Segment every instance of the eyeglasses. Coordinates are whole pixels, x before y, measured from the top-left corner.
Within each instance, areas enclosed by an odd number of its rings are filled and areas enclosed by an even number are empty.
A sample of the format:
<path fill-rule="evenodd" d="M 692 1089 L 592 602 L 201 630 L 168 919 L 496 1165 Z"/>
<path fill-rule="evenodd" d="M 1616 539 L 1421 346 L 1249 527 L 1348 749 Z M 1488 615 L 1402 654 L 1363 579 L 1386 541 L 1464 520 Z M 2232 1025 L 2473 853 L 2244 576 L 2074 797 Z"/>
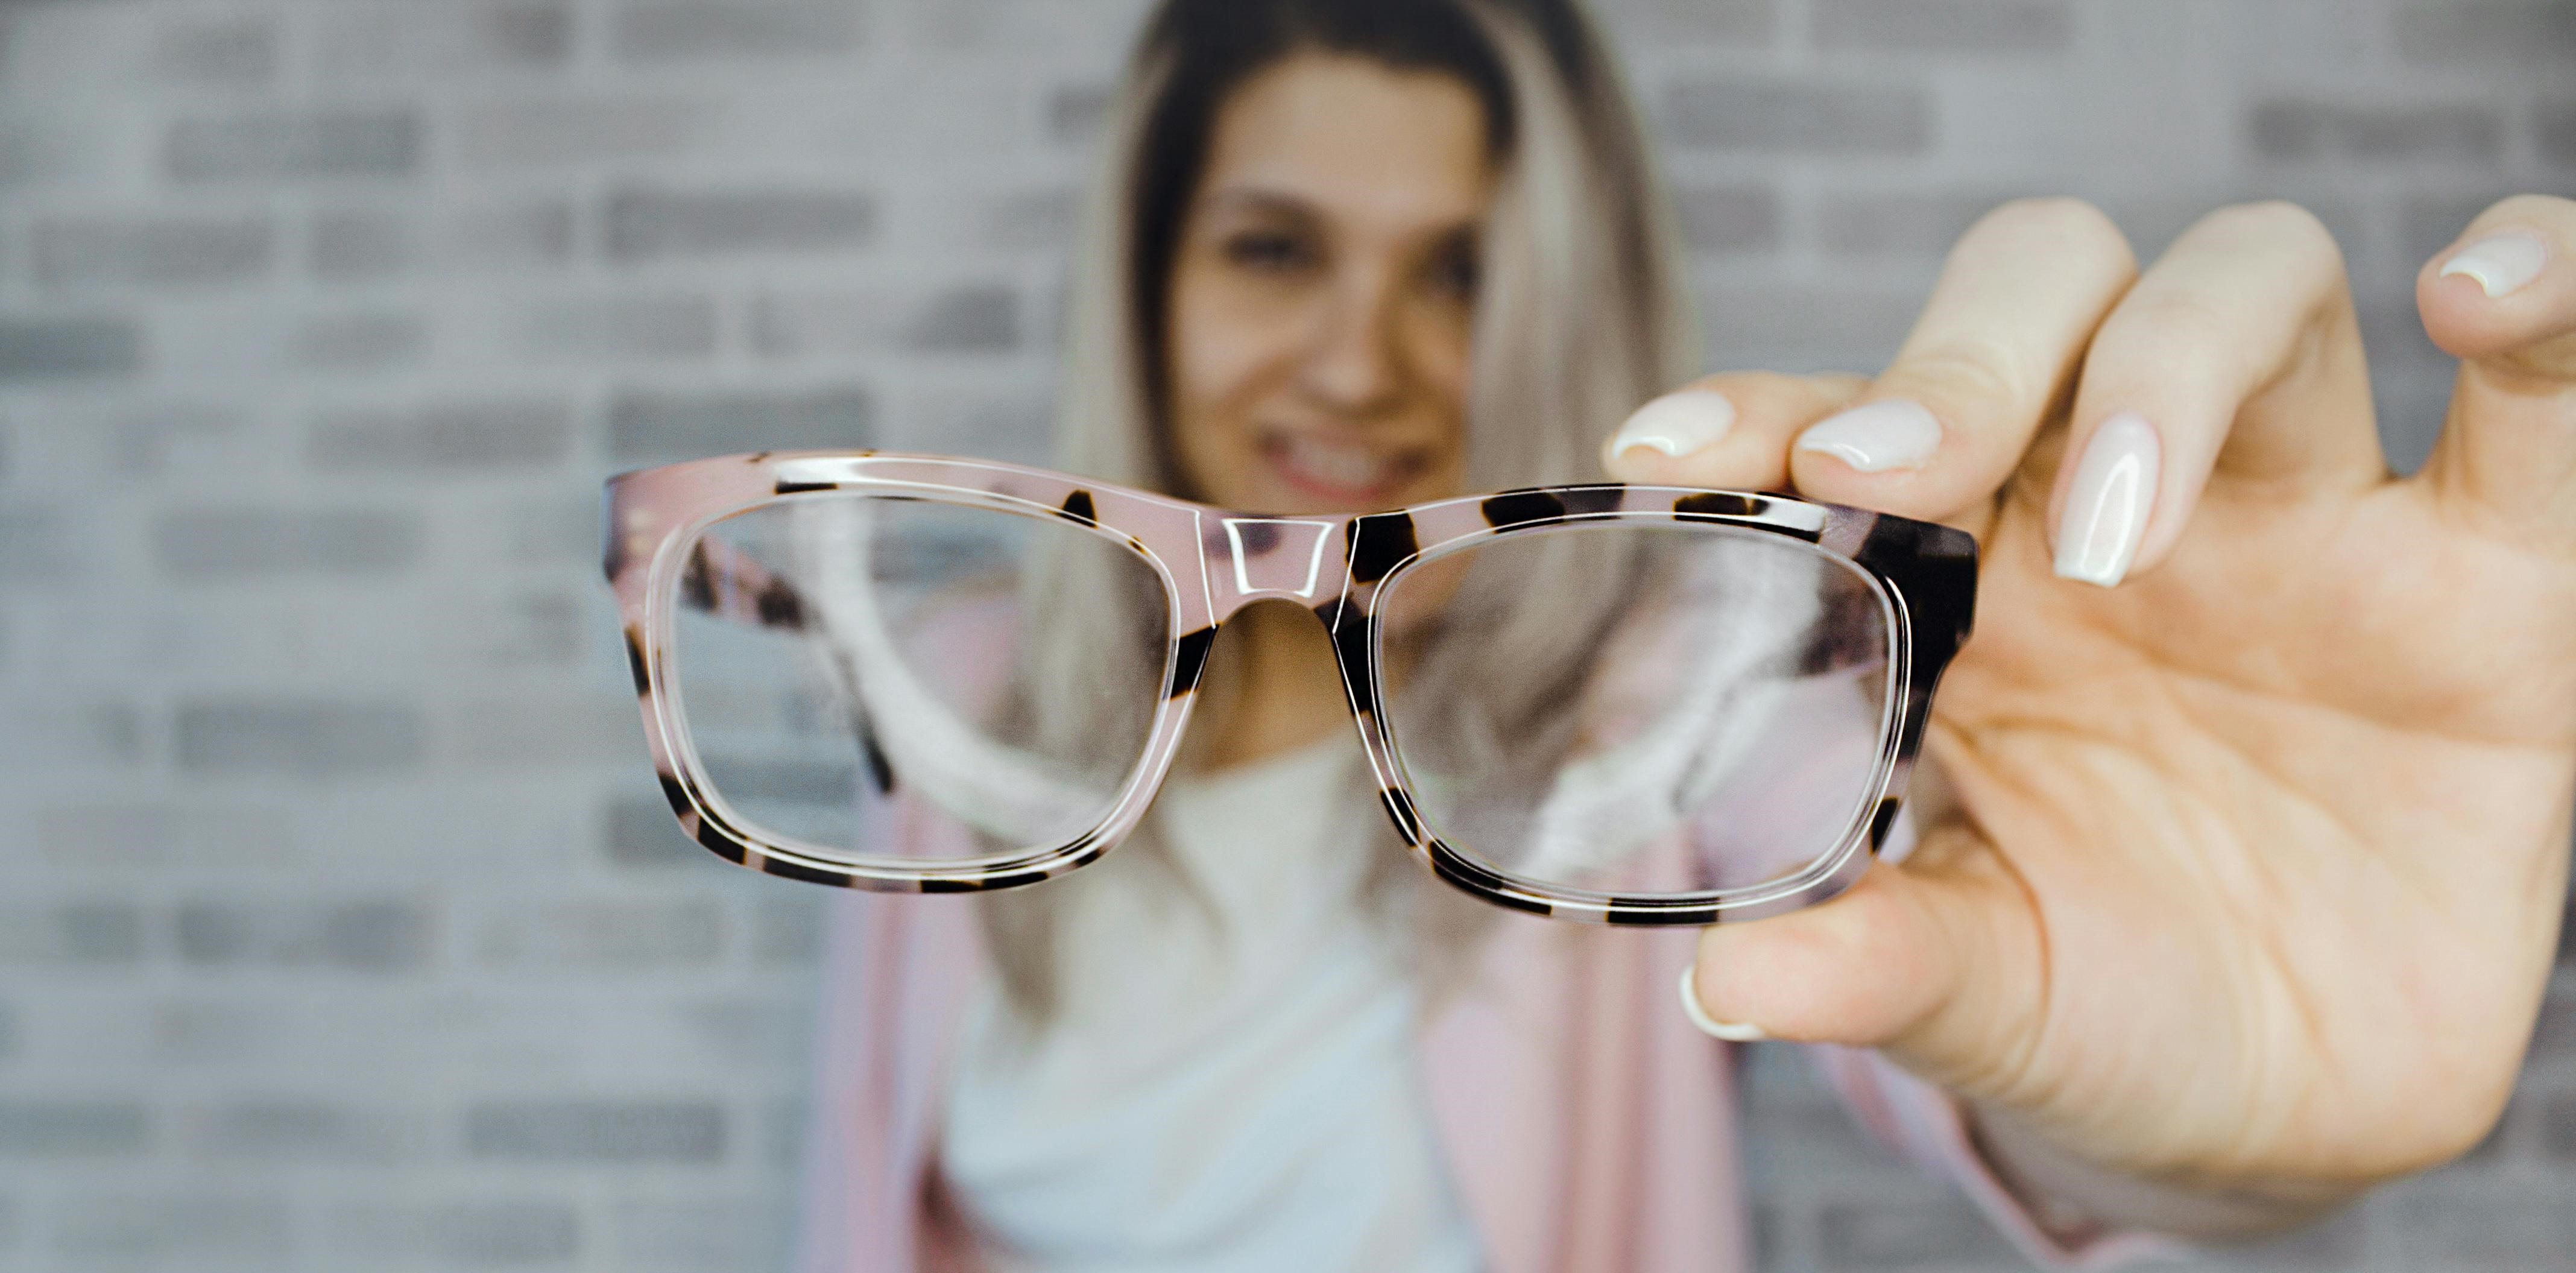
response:
<path fill-rule="evenodd" d="M 1172 765 L 1220 624 L 1252 602 L 1285 598 L 1323 621 L 1380 797 L 1401 838 L 1441 877 L 1480 898 L 1526 911 L 1617 924 L 1694 924 L 1767 915 L 1824 900 L 1855 881 L 1888 838 L 1940 674 L 1970 631 L 1977 549 L 1956 529 L 1776 495 L 1621 485 L 1529 488 L 1356 516 L 1255 516 L 1016 465 L 889 452 L 758 453 L 629 472 L 609 481 L 606 555 L 656 769 L 685 833 L 726 859 L 779 876 L 879 891 L 959 892 L 1029 885 L 1088 864 L 1135 830 Z"/>

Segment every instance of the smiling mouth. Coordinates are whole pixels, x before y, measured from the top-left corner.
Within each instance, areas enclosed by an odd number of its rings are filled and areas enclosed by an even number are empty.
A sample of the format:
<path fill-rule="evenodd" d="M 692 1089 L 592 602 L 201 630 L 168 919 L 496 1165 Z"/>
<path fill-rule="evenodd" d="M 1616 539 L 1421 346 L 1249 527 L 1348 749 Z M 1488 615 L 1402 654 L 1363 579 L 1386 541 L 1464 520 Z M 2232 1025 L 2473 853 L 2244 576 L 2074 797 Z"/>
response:
<path fill-rule="evenodd" d="M 1261 453 L 1287 485 L 1309 497 L 1361 504 L 1387 496 L 1428 469 L 1428 457 L 1417 451 L 1384 452 L 1375 448 L 1331 442 L 1301 434 L 1269 433 L 1258 444 Z"/>

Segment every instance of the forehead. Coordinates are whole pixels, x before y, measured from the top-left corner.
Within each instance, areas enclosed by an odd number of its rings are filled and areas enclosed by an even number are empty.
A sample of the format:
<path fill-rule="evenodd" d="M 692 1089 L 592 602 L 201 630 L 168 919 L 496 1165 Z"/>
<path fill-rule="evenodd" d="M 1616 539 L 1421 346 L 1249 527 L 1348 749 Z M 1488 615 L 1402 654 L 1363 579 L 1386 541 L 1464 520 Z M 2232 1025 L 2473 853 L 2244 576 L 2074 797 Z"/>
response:
<path fill-rule="evenodd" d="M 1227 99 L 1215 124 L 1202 190 L 1211 199 L 1251 196 L 1286 198 L 1339 220 L 1392 230 L 1479 217 L 1492 183 L 1483 108 L 1469 87 L 1443 73 L 1394 69 L 1374 60 L 1346 55 L 1306 53 L 1292 56 L 1250 78 Z"/>

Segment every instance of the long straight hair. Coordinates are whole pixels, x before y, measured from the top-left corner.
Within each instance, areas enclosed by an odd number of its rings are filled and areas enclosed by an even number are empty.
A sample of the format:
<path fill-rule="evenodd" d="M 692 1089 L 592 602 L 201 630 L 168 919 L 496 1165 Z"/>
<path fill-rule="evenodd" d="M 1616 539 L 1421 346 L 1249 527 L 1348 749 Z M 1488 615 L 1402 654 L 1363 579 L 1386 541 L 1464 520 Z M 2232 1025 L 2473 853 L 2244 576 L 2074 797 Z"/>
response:
<path fill-rule="evenodd" d="M 1594 27 L 1571 0 L 1166 0 L 1147 23 L 1112 101 L 1071 277 L 1056 450 L 1068 472 L 1190 496 L 1174 457 L 1166 398 L 1167 280 L 1219 113 L 1234 91 L 1260 71 L 1304 51 L 1368 57 L 1400 70 L 1448 73 L 1477 95 L 1499 180 L 1482 225 L 1467 410 L 1468 489 L 1485 490 L 1596 479 L 1600 440 L 1638 404 L 1694 375 L 1700 358 L 1663 190 L 1625 88 Z M 1500 606 L 1474 642 L 1420 651 L 1410 692 L 1435 695 L 1439 684 L 1479 686 L 1480 716 L 1455 728 L 1503 733 L 1548 710 L 1591 635 L 1564 617 L 1606 613 L 1604 591 L 1620 586 L 1597 536 L 1563 536 L 1513 584 L 1512 594 L 1548 603 Z M 1008 998 L 1024 1021 L 1041 1025 L 1055 1010 L 1055 888 L 988 898 L 984 926 Z M 1056 616 L 1045 661 L 1062 676 L 1142 657 L 1134 617 L 1097 613 L 1088 632 L 1061 626 L 1086 608 L 1030 597 L 1031 612 Z M 1484 916 L 1481 908 L 1429 903 L 1409 916 L 1427 952 L 1449 960 Z M 1078 747 L 1101 723 L 1037 699 L 1020 707 L 1042 750 Z M 1373 910 L 1431 892 L 1407 884 L 1428 877 L 1391 852 L 1378 854 L 1363 889 Z M 1118 853 L 1158 861 L 1186 892 L 1190 882 L 1147 823 Z M 1346 824 L 1391 839 L 1364 783 L 1354 782 Z M 1052 596 L 1100 598 L 1098 582 L 1067 569 L 1035 584 Z M 1211 667 L 1201 709 L 1221 721 L 1236 687 Z"/>

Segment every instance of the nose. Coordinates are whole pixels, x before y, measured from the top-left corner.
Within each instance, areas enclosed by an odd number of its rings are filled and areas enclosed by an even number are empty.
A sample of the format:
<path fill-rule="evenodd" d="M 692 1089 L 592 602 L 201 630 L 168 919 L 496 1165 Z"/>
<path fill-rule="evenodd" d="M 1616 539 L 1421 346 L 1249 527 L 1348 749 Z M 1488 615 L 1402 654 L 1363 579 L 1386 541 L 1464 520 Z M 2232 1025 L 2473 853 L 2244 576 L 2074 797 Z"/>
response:
<path fill-rule="evenodd" d="M 1395 312 L 1397 293 L 1386 270 L 1361 270 L 1330 294 L 1299 378 L 1306 393 L 1320 404 L 1346 416 L 1365 417 L 1379 413 L 1400 397 L 1405 373 Z"/>

